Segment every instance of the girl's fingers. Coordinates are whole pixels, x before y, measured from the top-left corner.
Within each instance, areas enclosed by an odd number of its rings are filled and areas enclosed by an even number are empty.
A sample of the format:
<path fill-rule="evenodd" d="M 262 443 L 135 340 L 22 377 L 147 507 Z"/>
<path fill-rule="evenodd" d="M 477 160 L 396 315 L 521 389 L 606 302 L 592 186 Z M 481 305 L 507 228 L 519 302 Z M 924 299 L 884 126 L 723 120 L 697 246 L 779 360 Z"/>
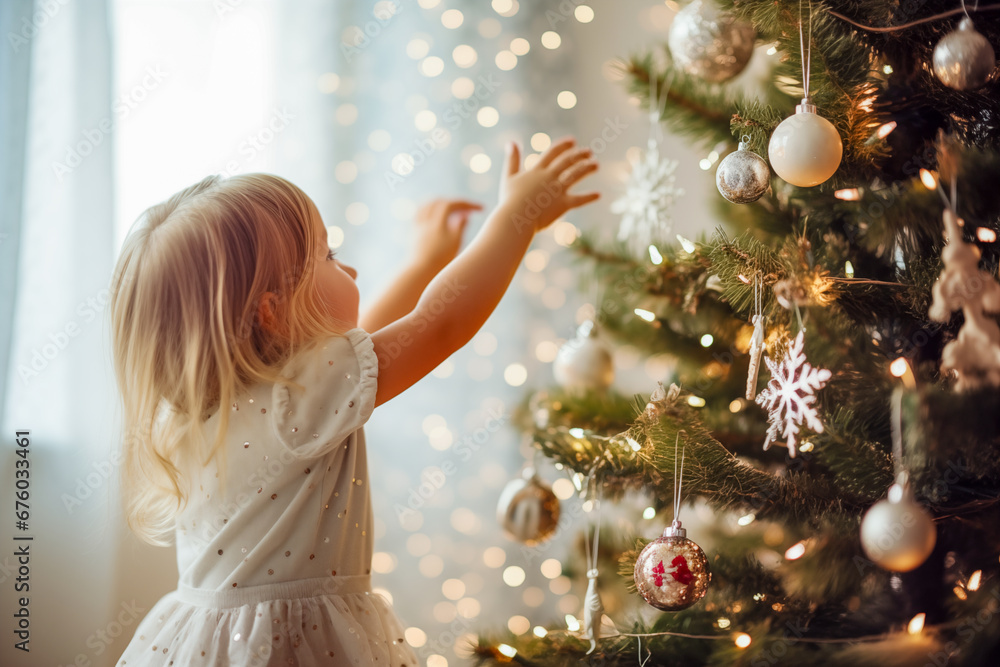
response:
<path fill-rule="evenodd" d="M 574 145 L 575 141 L 574 137 L 566 137 L 551 145 L 547 151 L 542 155 L 538 163 L 539 166 L 544 168 L 551 164 L 556 158 Z"/>
<path fill-rule="evenodd" d="M 560 174 L 570 167 L 582 160 L 591 156 L 591 150 L 586 147 L 582 147 L 575 150 L 563 153 L 559 158 L 552 163 L 550 169 L 556 173 Z"/>
<path fill-rule="evenodd" d="M 450 200 L 446 201 L 442 212 L 444 217 L 456 212 L 465 211 L 474 211 L 483 209 L 483 205 L 477 202 L 465 200 Z"/>
<path fill-rule="evenodd" d="M 597 171 L 598 165 L 597 161 L 588 160 L 578 162 L 564 172 L 559 179 L 567 189 L 591 173 Z"/>
<path fill-rule="evenodd" d="M 520 151 L 517 142 L 512 141 L 508 143 L 508 147 L 506 163 L 504 173 L 508 175 L 513 175 L 517 173 L 520 167 Z"/>
<path fill-rule="evenodd" d="M 600 195 L 596 192 L 589 193 L 578 195 L 568 195 L 565 201 L 570 209 L 579 207 L 599 199 Z"/>

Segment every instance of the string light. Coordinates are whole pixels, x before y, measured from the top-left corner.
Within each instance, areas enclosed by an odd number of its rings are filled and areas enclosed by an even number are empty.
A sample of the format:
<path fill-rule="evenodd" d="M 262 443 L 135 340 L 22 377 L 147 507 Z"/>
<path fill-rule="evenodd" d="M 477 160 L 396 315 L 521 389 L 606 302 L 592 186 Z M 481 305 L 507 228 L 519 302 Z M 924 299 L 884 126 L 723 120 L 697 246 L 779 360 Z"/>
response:
<path fill-rule="evenodd" d="M 884 124 L 880 127 L 876 133 L 879 139 L 883 139 L 887 136 L 897 127 L 897 123 L 895 121 L 891 121 Z"/>
<path fill-rule="evenodd" d="M 756 519 L 755 514 L 751 513 L 743 516 L 738 519 L 737 523 L 741 526 L 745 526 L 751 523 Z"/>
<path fill-rule="evenodd" d="M 743 649 L 749 647 L 752 641 L 751 636 L 745 633 L 739 633 L 735 638 L 734 642 L 737 647 Z"/>
<path fill-rule="evenodd" d="M 577 618 L 571 614 L 566 614 L 565 619 L 568 629 L 573 632 L 579 631 L 581 626 Z"/>
<path fill-rule="evenodd" d="M 512 659 L 517 655 L 517 650 L 514 648 L 506 644 L 500 644 L 497 648 L 498 651 L 505 656 Z"/>
<path fill-rule="evenodd" d="M 908 634 L 915 635 L 920 633 L 924 626 L 925 620 L 925 613 L 922 612 L 915 615 L 909 622 L 907 628 Z"/>
<path fill-rule="evenodd" d="M 704 398 L 696 396 L 689 396 L 687 400 L 689 406 L 698 408 L 703 407 L 707 404 Z"/>
<path fill-rule="evenodd" d="M 959 586 L 955 586 L 953 589 L 954 594 L 961 600 L 966 600 L 968 596 L 967 595 L 964 589 Z"/>
<path fill-rule="evenodd" d="M 814 446 L 812 442 L 806 441 L 799 447 L 799 451 L 804 452 L 809 452 L 813 450 Z"/>
<path fill-rule="evenodd" d="M 750 284 L 750 280 L 744 275 L 742 274 L 738 274 L 738 279 L 745 284 Z"/>
<path fill-rule="evenodd" d="M 704 334 L 700 339 L 701 346 L 706 348 L 711 346 L 714 341 L 714 337 L 710 334 Z"/>
<path fill-rule="evenodd" d="M 547 629 L 541 626 L 535 626 L 533 629 L 533 634 L 538 637 L 542 638 L 546 637 L 548 633 Z"/>
<path fill-rule="evenodd" d="M 631 437 L 627 435 L 626 441 L 633 451 L 637 452 L 641 449 L 641 445 L 638 441 Z"/>
<path fill-rule="evenodd" d="M 788 548 L 785 553 L 785 558 L 788 560 L 795 560 L 804 555 L 806 548 L 804 542 L 799 542 Z"/>
<path fill-rule="evenodd" d="M 907 363 L 905 357 L 899 357 L 890 364 L 890 372 L 895 377 L 902 377 L 906 371 L 907 367 Z"/>
<path fill-rule="evenodd" d="M 848 188 L 835 191 L 834 196 L 839 199 L 846 201 L 858 201 L 861 197 L 859 189 L 855 188 Z"/>
<path fill-rule="evenodd" d="M 648 322 L 653 322 L 655 319 L 655 314 L 649 311 L 639 308 L 634 309 L 635 314 L 642 319 Z"/>
<path fill-rule="evenodd" d="M 689 254 L 694 254 L 696 247 L 693 242 L 678 234 L 676 237 L 678 241 L 681 245 L 685 252 Z"/>
<path fill-rule="evenodd" d="M 931 171 L 922 168 L 919 173 L 921 181 L 926 188 L 931 190 L 935 190 L 937 186 L 937 180 L 935 176 Z"/>
<path fill-rule="evenodd" d="M 717 623 L 718 627 L 722 629 L 728 628 L 730 625 L 730 620 L 726 618 L 718 618 Z"/>
<path fill-rule="evenodd" d="M 662 255 L 654 245 L 650 245 L 648 249 L 649 255 L 651 260 L 653 264 L 659 265 L 662 263 L 663 259 Z"/>
<path fill-rule="evenodd" d="M 854 268 L 852 263 L 849 260 L 845 262 L 844 271 L 845 269 L 845 276 L 849 278 L 853 278 L 855 273 Z"/>
<path fill-rule="evenodd" d="M 994 230 L 984 227 L 977 228 L 976 235 L 978 240 L 985 243 L 991 243 L 997 241 L 997 235 Z"/>
<path fill-rule="evenodd" d="M 973 591 L 978 590 L 980 586 L 981 580 L 982 571 L 977 569 L 970 577 L 967 586 L 968 590 Z"/>

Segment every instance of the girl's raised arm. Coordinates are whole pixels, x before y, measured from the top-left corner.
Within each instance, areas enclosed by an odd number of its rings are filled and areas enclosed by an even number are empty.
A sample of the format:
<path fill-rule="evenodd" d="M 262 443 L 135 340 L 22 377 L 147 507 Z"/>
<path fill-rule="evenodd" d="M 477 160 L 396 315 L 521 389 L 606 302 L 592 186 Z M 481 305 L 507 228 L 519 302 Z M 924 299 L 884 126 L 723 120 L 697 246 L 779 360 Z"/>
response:
<path fill-rule="evenodd" d="M 426 375 L 472 338 L 496 307 L 512 279 L 535 233 L 549 225 L 567 211 L 594 201 L 600 196 L 595 192 L 579 195 L 568 193 L 569 188 L 597 169 L 597 163 L 590 158 L 591 150 L 584 148 L 573 149 L 574 139 L 567 138 L 553 144 L 531 169 L 520 171 L 520 152 L 516 143 L 510 142 L 501 180 L 499 203 L 470 245 L 429 284 L 412 312 L 371 335 L 379 362 L 379 373 L 376 406 L 394 397 Z"/>

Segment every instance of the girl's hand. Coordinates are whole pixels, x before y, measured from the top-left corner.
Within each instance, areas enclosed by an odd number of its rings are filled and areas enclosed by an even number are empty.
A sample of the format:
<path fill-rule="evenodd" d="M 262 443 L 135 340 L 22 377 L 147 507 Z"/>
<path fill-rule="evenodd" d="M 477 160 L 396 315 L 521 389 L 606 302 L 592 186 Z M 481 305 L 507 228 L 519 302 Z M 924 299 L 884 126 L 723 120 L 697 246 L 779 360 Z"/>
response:
<path fill-rule="evenodd" d="M 482 210 L 483 206 L 477 202 L 455 199 L 437 199 L 429 202 L 418 210 L 415 219 L 417 227 L 417 237 L 415 259 L 417 263 L 430 269 L 436 274 L 456 256 L 461 245 L 462 237 L 468 221 L 469 214 L 473 211 Z"/>
<path fill-rule="evenodd" d="M 567 137 L 551 145 L 531 169 L 520 171 L 520 149 L 516 142 L 509 142 L 507 158 L 500 184 L 500 205 L 510 208 L 514 214 L 534 224 L 534 232 L 543 229 L 556 220 L 568 210 L 582 206 L 599 198 L 598 192 L 577 195 L 567 192 L 573 185 L 598 169 L 598 163 L 591 158 L 592 151 L 585 147 L 574 149 L 575 139 Z"/>

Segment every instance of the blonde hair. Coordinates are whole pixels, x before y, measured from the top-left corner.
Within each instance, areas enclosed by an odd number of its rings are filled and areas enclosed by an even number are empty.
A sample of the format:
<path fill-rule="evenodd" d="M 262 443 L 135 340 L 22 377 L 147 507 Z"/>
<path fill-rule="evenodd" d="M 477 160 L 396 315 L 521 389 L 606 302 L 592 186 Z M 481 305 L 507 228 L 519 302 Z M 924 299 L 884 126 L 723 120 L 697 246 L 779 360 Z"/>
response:
<path fill-rule="evenodd" d="M 130 230 L 121 251 L 112 281 L 111 318 L 114 366 L 123 406 L 123 458 L 121 483 L 127 524 L 139 537 L 153 544 L 169 544 L 175 518 L 187 503 L 190 472 L 220 455 L 220 470 L 226 457 L 222 444 L 232 410 L 221 409 L 218 432 L 210 444 L 203 435 L 203 423 L 215 411 L 237 402 L 245 389 L 257 382 L 283 382 L 279 368 L 303 345 L 335 333 L 327 310 L 311 288 L 318 240 L 309 197 L 289 181 L 271 174 L 244 174 L 226 178 L 210 176 L 145 211 Z M 272 293 L 273 324 L 264 327 L 259 316 L 259 303 L 267 291 Z"/>

